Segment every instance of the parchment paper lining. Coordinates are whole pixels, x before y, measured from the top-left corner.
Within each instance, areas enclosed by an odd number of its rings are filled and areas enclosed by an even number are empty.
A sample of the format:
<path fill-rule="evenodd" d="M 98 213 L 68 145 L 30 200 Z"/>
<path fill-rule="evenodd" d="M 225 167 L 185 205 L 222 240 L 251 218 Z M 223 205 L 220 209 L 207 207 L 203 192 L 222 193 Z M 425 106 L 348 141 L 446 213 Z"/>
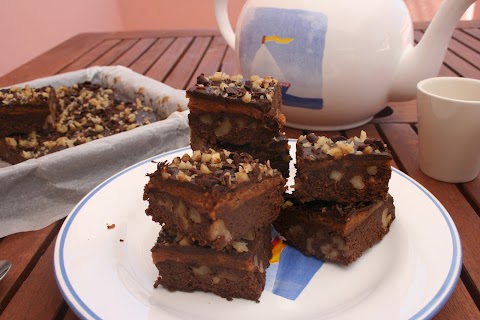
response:
<path fill-rule="evenodd" d="M 94 67 L 27 82 L 33 87 L 51 85 L 55 87 L 88 81 L 109 87 L 115 83 L 116 88 L 125 95 L 131 97 L 142 86 L 145 90 L 145 102 L 150 102 L 159 117 L 163 120 L 125 132 L 110 136 L 36 159 L 32 159 L 16 165 L 0 164 L 0 238 L 14 233 L 41 229 L 66 216 L 83 197 L 97 185 L 119 171 L 151 156 L 188 145 L 189 141 L 188 112 L 187 105 L 188 101 L 185 97 L 185 91 L 172 88 L 162 83 L 141 75 L 121 66 L 112 67 Z"/>

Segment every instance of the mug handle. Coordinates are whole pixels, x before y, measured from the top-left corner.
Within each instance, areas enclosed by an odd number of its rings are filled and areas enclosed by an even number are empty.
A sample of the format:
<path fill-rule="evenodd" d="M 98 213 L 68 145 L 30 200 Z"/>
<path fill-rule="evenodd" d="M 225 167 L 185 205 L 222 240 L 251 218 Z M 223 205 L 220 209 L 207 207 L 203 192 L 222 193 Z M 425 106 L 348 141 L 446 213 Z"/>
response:
<path fill-rule="evenodd" d="M 215 15 L 218 26 L 222 36 L 230 47 L 235 51 L 235 34 L 231 25 L 228 14 L 227 0 L 215 0 L 214 4 L 215 8 Z"/>

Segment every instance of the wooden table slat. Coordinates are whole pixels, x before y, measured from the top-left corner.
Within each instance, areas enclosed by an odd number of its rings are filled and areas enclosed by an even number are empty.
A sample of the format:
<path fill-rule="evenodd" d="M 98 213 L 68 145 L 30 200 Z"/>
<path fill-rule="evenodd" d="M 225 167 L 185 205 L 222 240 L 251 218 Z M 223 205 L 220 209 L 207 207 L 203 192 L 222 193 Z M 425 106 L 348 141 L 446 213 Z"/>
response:
<path fill-rule="evenodd" d="M 89 66 L 103 66 L 110 65 L 117 59 L 130 49 L 131 47 L 137 43 L 139 39 L 129 39 L 125 40 L 122 40 L 103 55 L 91 63 Z"/>
<path fill-rule="evenodd" d="M 472 298 L 466 288 L 460 280 L 452 295 L 440 312 L 434 317 L 435 320 L 468 319 L 480 319 L 480 312 Z"/>
<path fill-rule="evenodd" d="M 474 210 L 461 194 L 456 185 L 437 181 L 428 177 L 421 172 L 418 166 L 418 138 L 416 132 L 407 124 L 379 124 L 386 137 L 388 144 L 400 160 L 402 166 L 406 169 L 406 173 L 425 187 L 440 201 L 447 210 L 455 223 L 461 238 L 463 250 L 463 264 L 467 269 L 471 277 L 475 283 L 480 283 L 480 269 L 478 265 L 480 253 L 480 247 L 478 243 L 480 232 L 480 218 Z"/>
<path fill-rule="evenodd" d="M 15 320 L 16 319 L 53 319 L 62 305 L 64 300 L 59 290 L 58 290 L 53 268 L 52 269 L 54 246 L 55 248 L 55 240 L 53 240 L 44 254 L 35 266 L 30 275 L 25 281 L 20 288 L 1 315 L 5 319 Z"/>
<path fill-rule="evenodd" d="M 61 70 L 62 73 L 67 72 L 79 70 L 84 68 L 88 66 L 111 49 L 113 47 L 118 44 L 122 40 L 115 39 L 113 40 L 106 40 L 102 42 L 86 53 L 78 59 Z"/>
<path fill-rule="evenodd" d="M 447 76 L 449 77 L 460 76 L 450 68 L 444 64 L 442 64 L 440 71 L 438 76 L 442 76 L 445 77 Z"/>
<path fill-rule="evenodd" d="M 460 75 L 464 77 L 477 78 L 479 77 L 479 70 L 473 65 L 465 60 L 461 57 L 456 54 L 449 48 L 445 54 L 444 63 L 453 70 Z M 422 39 L 423 33 L 419 31 L 415 31 L 414 34 L 415 41 L 418 42 Z"/>
<path fill-rule="evenodd" d="M 466 32 L 456 29 L 453 33 L 453 38 L 465 45 L 476 51 L 477 53 L 480 52 L 480 39 L 474 37 Z"/>
<path fill-rule="evenodd" d="M 475 179 L 467 183 L 463 184 L 463 187 L 465 191 L 468 195 L 471 200 L 479 213 L 480 213 L 480 178 L 478 177 Z"/>
<path fill-rule="evenodd" d="M 155 42 L 157 38 L 142 38 L 130 48 L 120 56 L 112 63 L 115 65 L 121 65 L 127 67 L 131 65 L 151 47 Z"/>
<path fill-rule="evenodd" d="M 449 50 L 453 52 L 458 56 L 467 61 L 471 64 L 477 68 L 477 73 L 479 69 L 480 71 L 480 53 L 471 48 L 464 44 L 454 39 L 451 39 L 449 46 Z M 480 41 L 477 42 L 480 44 Z"/>
<path fill-rule="evenodd" d="M 299 136 L 303 134 L 303 130 L 288 127 L 284 127 L 284 131 L 287 137 L 288 138 L 297 140 Z"/>
<path fill-rule="evenodd" d="M 480 39 L 480 28 L 469 28 L 467 29 L 463 29 L 462 31 L 466 33 L 467 33 L 472 36 L 478 40 Z"/>
<path fill-rule="evenodd" d="M 56 74 L 66 67 L 65 66 L 73 62 L 83 56 L 87 52 L 100 43 L 103 42 L 104 34 L 100 33 L 96 34 L 80 34 L 64 42 L 29 62 L 8 73 L 0 78 L 0 86 L 6 86 Z"/>
<path fill-rule="evenodd" d="M 226 43 L 222 37 L 216 35 L 212 41 L 202 58 L 200 62 L 195 71 L 194 71 L 190 80 L 186 87 L 187 88 L 192 86 L 196 83 L 196 79 L 202 72 L 206 75 L 211 75 L 220 70 L 221 62 L 225 54 L 227 47 Z"/>
<path fill-rule="evenodd" d="M 78 320 L 79 318 L 71 309 L 69 310 L 68 310 L 64 318 L 62 319 L 67 320 Z"/>
<path fill-rule="evenodd" d="M 187 86 L 203 56 L 212 40 L 212 37 L 207 37 L 204 36 L 200 37 L 195 37 L 194 40 L 183 56 L 176 62 L 176 66 L 164 81 L 166 84 L 171 86 L 175 88 L 186 89 Z"/>
<path fill-rule="evenodd" d="M 166 78 L 170 71 L 174 68 L 178 61 L 177 59 L 184 53 L 193 41 L 195 37 L 182 37 L 180 38 L 176 38 L 173 42 L 162 54 L 159 58 L 150 68 L 145 75 L 157 80 L 162 81 Z"/>
<path fill-rule="evenodd" d="M 393 111 L 391 115 L 384 117 L 377 117 L 372 119 L 372 123 L 394 123 L 399 122 L 406 123 L 412 123 L 417 121 L 417 117 L 416 104 L 415 99 L 410 101 L 400 102 L 389 102 L 388 105 Z"/>
<path fill-rule="evenodd" d="M 36 260 L 42 253 L 41 251 L 47 243 L 52 234 L 58 232 L 61 222 L 56 222 L 45 228 L 38 231 L 34 231 L 14 234 L 4 239 L 0 244 L 0 251 L 2 258 L 5 257 L 9 259 L 12 263 L 12 267 L 8 274 L 2 281 L 0 285 L 0 315 L 6 306 L 6 301 L 17 289 L 18 282 L 28 275 Z"/>
<path fill-rule="evenodd" d="M 236 59 L 236 56 L 234 51 L 230 48 L 228 48 L 223 58 L 222 63 L 221 70 L 226 73 L 231 75 L 240 74 L 241 72 L 240 68 Z"/>
<path fill-rule="evenodd" d="M 157 61 L 161 56 L 170 46 L 174 42 L 175 38 L 163 38 L 157 40 L 151 47 L 135 60 L 136 61 L 129 66 L 132 70 L 141 74 L 145 74 Z"/>
<path fill-rule="evenodd" d="M 216 28 L 214 29 L 203 29 L 165 30 L 141 30 L 123 31 L 113 32 L 105 35 L 105 39 L 118 39 L 141 38 L 154 38 L 177 37 L 187 37 L 194 36 L 192 37 L 211 36 L 219 36 L 220 34 L 219 30 Z"/>

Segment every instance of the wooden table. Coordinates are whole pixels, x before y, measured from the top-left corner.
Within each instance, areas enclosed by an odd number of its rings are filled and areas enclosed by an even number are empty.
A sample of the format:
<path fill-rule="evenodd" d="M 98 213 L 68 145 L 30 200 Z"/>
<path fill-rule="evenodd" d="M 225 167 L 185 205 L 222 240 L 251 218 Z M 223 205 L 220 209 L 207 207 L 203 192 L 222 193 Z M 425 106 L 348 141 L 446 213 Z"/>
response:
<path fill-rule="evenodd" d="M 33 79 L 97 65 L 124 65 L 142 74 L 164 82 L 174 88 L 186 88 L 193 84 L 199 73 L 211 74 L 219 70 L 232 74 L 238 73 L 234 55 L 216 31 L 189 31 L 159 31 L 96 33 L 80 34 L 61 44 L 6 75 L 0 78 L 0 87 Z M 417 134 L 416 125 L 417 118 L 415 101 L 392 103 L 370 123 L 362 127 L 371 135 L 383 138 L 394 153 L 395 166 L 421 183 L 439 199 L 453 218 L 461 237 L 463 249 L 463 266 L 460 280 L 452 296 L 434 319 L 480 319 L 480 241 L 480 177 L 466 184 L 451 184 L 439 182 L 425 176 L 418 168 Z M 11 235 L 0 240 L 0 258 L 12 261 L 14 266 L 4 280 L 0 282 L 0 319 L 76 319 L 75 315 L 64 301 L 56 285 L 53 267 L 53 252 L 56 236 L 63 221 L 59 221 L 41 230 Z M 453 36 L 441 70 L 441 76 L 460 76 L 480 79 L 480 22 L 467 22 L 459 25 Z M 414 35 L 417 40 L 421 38 L 425 24 L 418 24 Z M 303 131 L 286 128 L 289 137 L 297 138 Z M 358 134 L 359 128 L 340 133 L 346 135 Z M 478 142 L 472 141 L 472 147 L 478 147 Z"/>

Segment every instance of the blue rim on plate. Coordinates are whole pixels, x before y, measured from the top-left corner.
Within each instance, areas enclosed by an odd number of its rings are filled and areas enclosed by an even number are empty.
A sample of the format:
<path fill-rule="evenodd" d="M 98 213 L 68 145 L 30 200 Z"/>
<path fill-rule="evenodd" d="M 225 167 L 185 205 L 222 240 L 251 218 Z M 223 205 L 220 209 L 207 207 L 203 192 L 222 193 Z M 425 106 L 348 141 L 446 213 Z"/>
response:
<path fill-rule="evenodd" d="M 175 153 L 190 150 L 190 147 L 185 147 L 148 158 L 119 172 L 106 180 L 95 188 L 81 200 L 68 216 L 62 227 L 60 237 L 58 237 L 55 248 L 54 263 L 55 274 L 58 287 L 66 301 L 74 312 L 81 317 L 86 314 L 94 319 L 101 319 L 82 299 L 77 293 L 73 287 L 66 270 L 64 256 L 65 252 L 65 243 L 68 232 L 75 218 L 81 211 L 83 207 L 93 196 L 112 182 L 126 173 L 138 167 L 155 160 L 155 159 L 168 156 Z M 452 244 L 452 261 L 447 276 L 439 290 L 431 300 L 421 309 L 412 316 L 411 319 L 430 319 L 444 306 L 452 294 L 459 279 L 461 269 L 462 261 L 461 241 L 457 230 L 450 216 L 442 205 L 431 193 L 415 180 L 406 174 L 395 168 L 392 168 L 393 172 L 404 178 L 425 194 L 441 213 L 448 227 L 450 233 Z M 60 280 L 64 281 L 65 287 L 61 284 Z M 290 142 L 296 141 L 289 138 Z M 58 256 L 58 266 L 56 262 Z M 68 298 L 71 294 L 72 299 Z"/>

